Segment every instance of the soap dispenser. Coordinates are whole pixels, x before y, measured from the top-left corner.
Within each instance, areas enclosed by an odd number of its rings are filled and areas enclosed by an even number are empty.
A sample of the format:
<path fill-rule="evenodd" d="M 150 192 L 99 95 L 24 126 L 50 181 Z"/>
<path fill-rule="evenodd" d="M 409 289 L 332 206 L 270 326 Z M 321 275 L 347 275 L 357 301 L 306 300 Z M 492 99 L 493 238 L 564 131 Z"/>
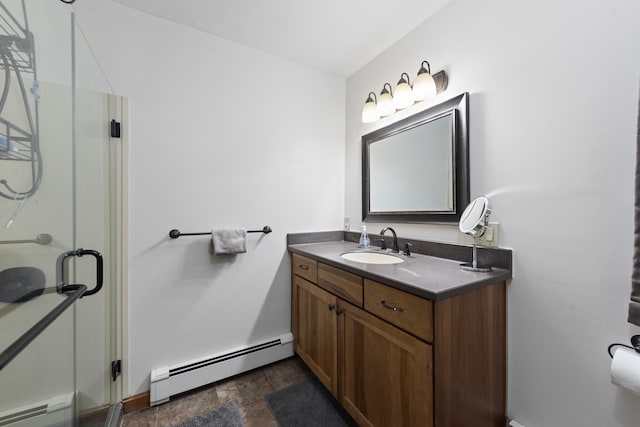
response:
<path fill-rule="evenodd" d="M 367 229 L 366 225 L 362 225 L 362 232 L 359 241 L 359 248 L 367 249 L 370 248 L 370 240 L 368 236 Z"/>

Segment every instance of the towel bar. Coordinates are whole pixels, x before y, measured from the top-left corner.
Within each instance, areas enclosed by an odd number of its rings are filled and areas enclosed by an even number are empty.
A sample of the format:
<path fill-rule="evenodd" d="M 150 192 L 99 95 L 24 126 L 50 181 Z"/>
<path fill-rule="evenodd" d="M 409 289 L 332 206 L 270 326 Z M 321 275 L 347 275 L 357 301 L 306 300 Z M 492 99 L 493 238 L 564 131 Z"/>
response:
<path fill-rule="evenodd" d="M 169 238 L 174 239 L 183 236 L 206 235 L 210 235 L 212 232 L 206 232 L 186 233 L 182 233 L 176 229 L 172 229 L 169 233 Z M 247 230 L 247 233 L 262 233 L 267 234 L 272 232 L 272 229 L 268 226 L 264 226 L 261 230 Z"/>

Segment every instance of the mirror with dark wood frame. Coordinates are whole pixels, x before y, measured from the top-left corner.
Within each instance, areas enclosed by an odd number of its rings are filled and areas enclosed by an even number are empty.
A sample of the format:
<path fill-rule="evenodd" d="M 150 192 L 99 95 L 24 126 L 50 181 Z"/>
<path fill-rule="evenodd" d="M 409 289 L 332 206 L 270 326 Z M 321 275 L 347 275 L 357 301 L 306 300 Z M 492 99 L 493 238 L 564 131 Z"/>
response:
<path fill-rule="evenodd" d="M 469 202 L 468 119 L 468 93 L 464 93 L 449 100 L 372 132 L 362 137 L 362 220 L 369 222 L 408 222 L 455 223 L 459 221 L 462 212 Z"/>

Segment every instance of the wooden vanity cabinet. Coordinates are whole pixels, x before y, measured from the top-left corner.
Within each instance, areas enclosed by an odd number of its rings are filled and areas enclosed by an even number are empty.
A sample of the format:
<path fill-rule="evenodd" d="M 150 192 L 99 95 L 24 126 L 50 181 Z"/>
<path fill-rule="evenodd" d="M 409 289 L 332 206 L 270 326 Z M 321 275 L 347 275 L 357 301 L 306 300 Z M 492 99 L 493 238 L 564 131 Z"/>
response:
<path fill-rule="evenodd" d="M 504 425 L 506 393 L 506 284 L 502 282 L 438 301 L 431 301 L 396 289 L 296 254 L 292 254 L 292 327 L 295 343 L 295 351 L 360 426 L 489 427 Z"/>
<path fill-rule="evenodd" d="M 337 317 L 335 313 L 338 298 L 317 286 L 317 262 L 293 253 L 292 262 L 292 329 L 295 339 L 295 351 L 325 386 L 336 397 L 338 388 L 337 379 L 338 364 L 337 357 Z"/>
<path fill-rule="evenodd" d="M 338 354 L 337 347 L 337 324 L 338 318 L 335 313 L 337 298 L 326 291 L 298 276 L 294 276 L 293 281 L 294 314 L 296 326 L 294 330 L 295 344 L 295 351 L 331 393 L 336 397 L 338 392 L 337 375 L 338 370 L 337 359 Z"/>
<path fill-rule="evenodd" d="M 365 311 L 343 301 L 339 301 L 340 313 L 338 325 L 339 353 L 340 357 L 339 384 L 339 401 L 360 426 L 414 426 L 431 427 L 433 422 L 433 406 L 432 349 L 430 345 L 406 333 Z"/>

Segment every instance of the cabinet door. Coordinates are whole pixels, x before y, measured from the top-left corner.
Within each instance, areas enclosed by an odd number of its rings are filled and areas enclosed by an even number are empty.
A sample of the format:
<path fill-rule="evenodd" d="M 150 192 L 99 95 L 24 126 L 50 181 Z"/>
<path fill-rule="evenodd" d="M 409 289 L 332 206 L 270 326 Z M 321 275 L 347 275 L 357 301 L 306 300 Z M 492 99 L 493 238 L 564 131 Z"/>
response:
<path fill-rule="evenodd" d="M 361 426 L 413 426 L 428 427 L 433 426 L 433 392 L 432 349 L 430 345 L 354 306 L 340 301 L 339 332 L 339 344 L 341 357 L 340 370 L 340 394 L 339 399 L 344 407 Z"/>
<path fill-rule="evenodd" d="M 337 397 L 337 318 L 335 309 L 336 305 L 336 297 L 313 284 L 297 276 L 293 276 L 293 316 L 295 320 L 295 351 L 333 395 Z"/>

